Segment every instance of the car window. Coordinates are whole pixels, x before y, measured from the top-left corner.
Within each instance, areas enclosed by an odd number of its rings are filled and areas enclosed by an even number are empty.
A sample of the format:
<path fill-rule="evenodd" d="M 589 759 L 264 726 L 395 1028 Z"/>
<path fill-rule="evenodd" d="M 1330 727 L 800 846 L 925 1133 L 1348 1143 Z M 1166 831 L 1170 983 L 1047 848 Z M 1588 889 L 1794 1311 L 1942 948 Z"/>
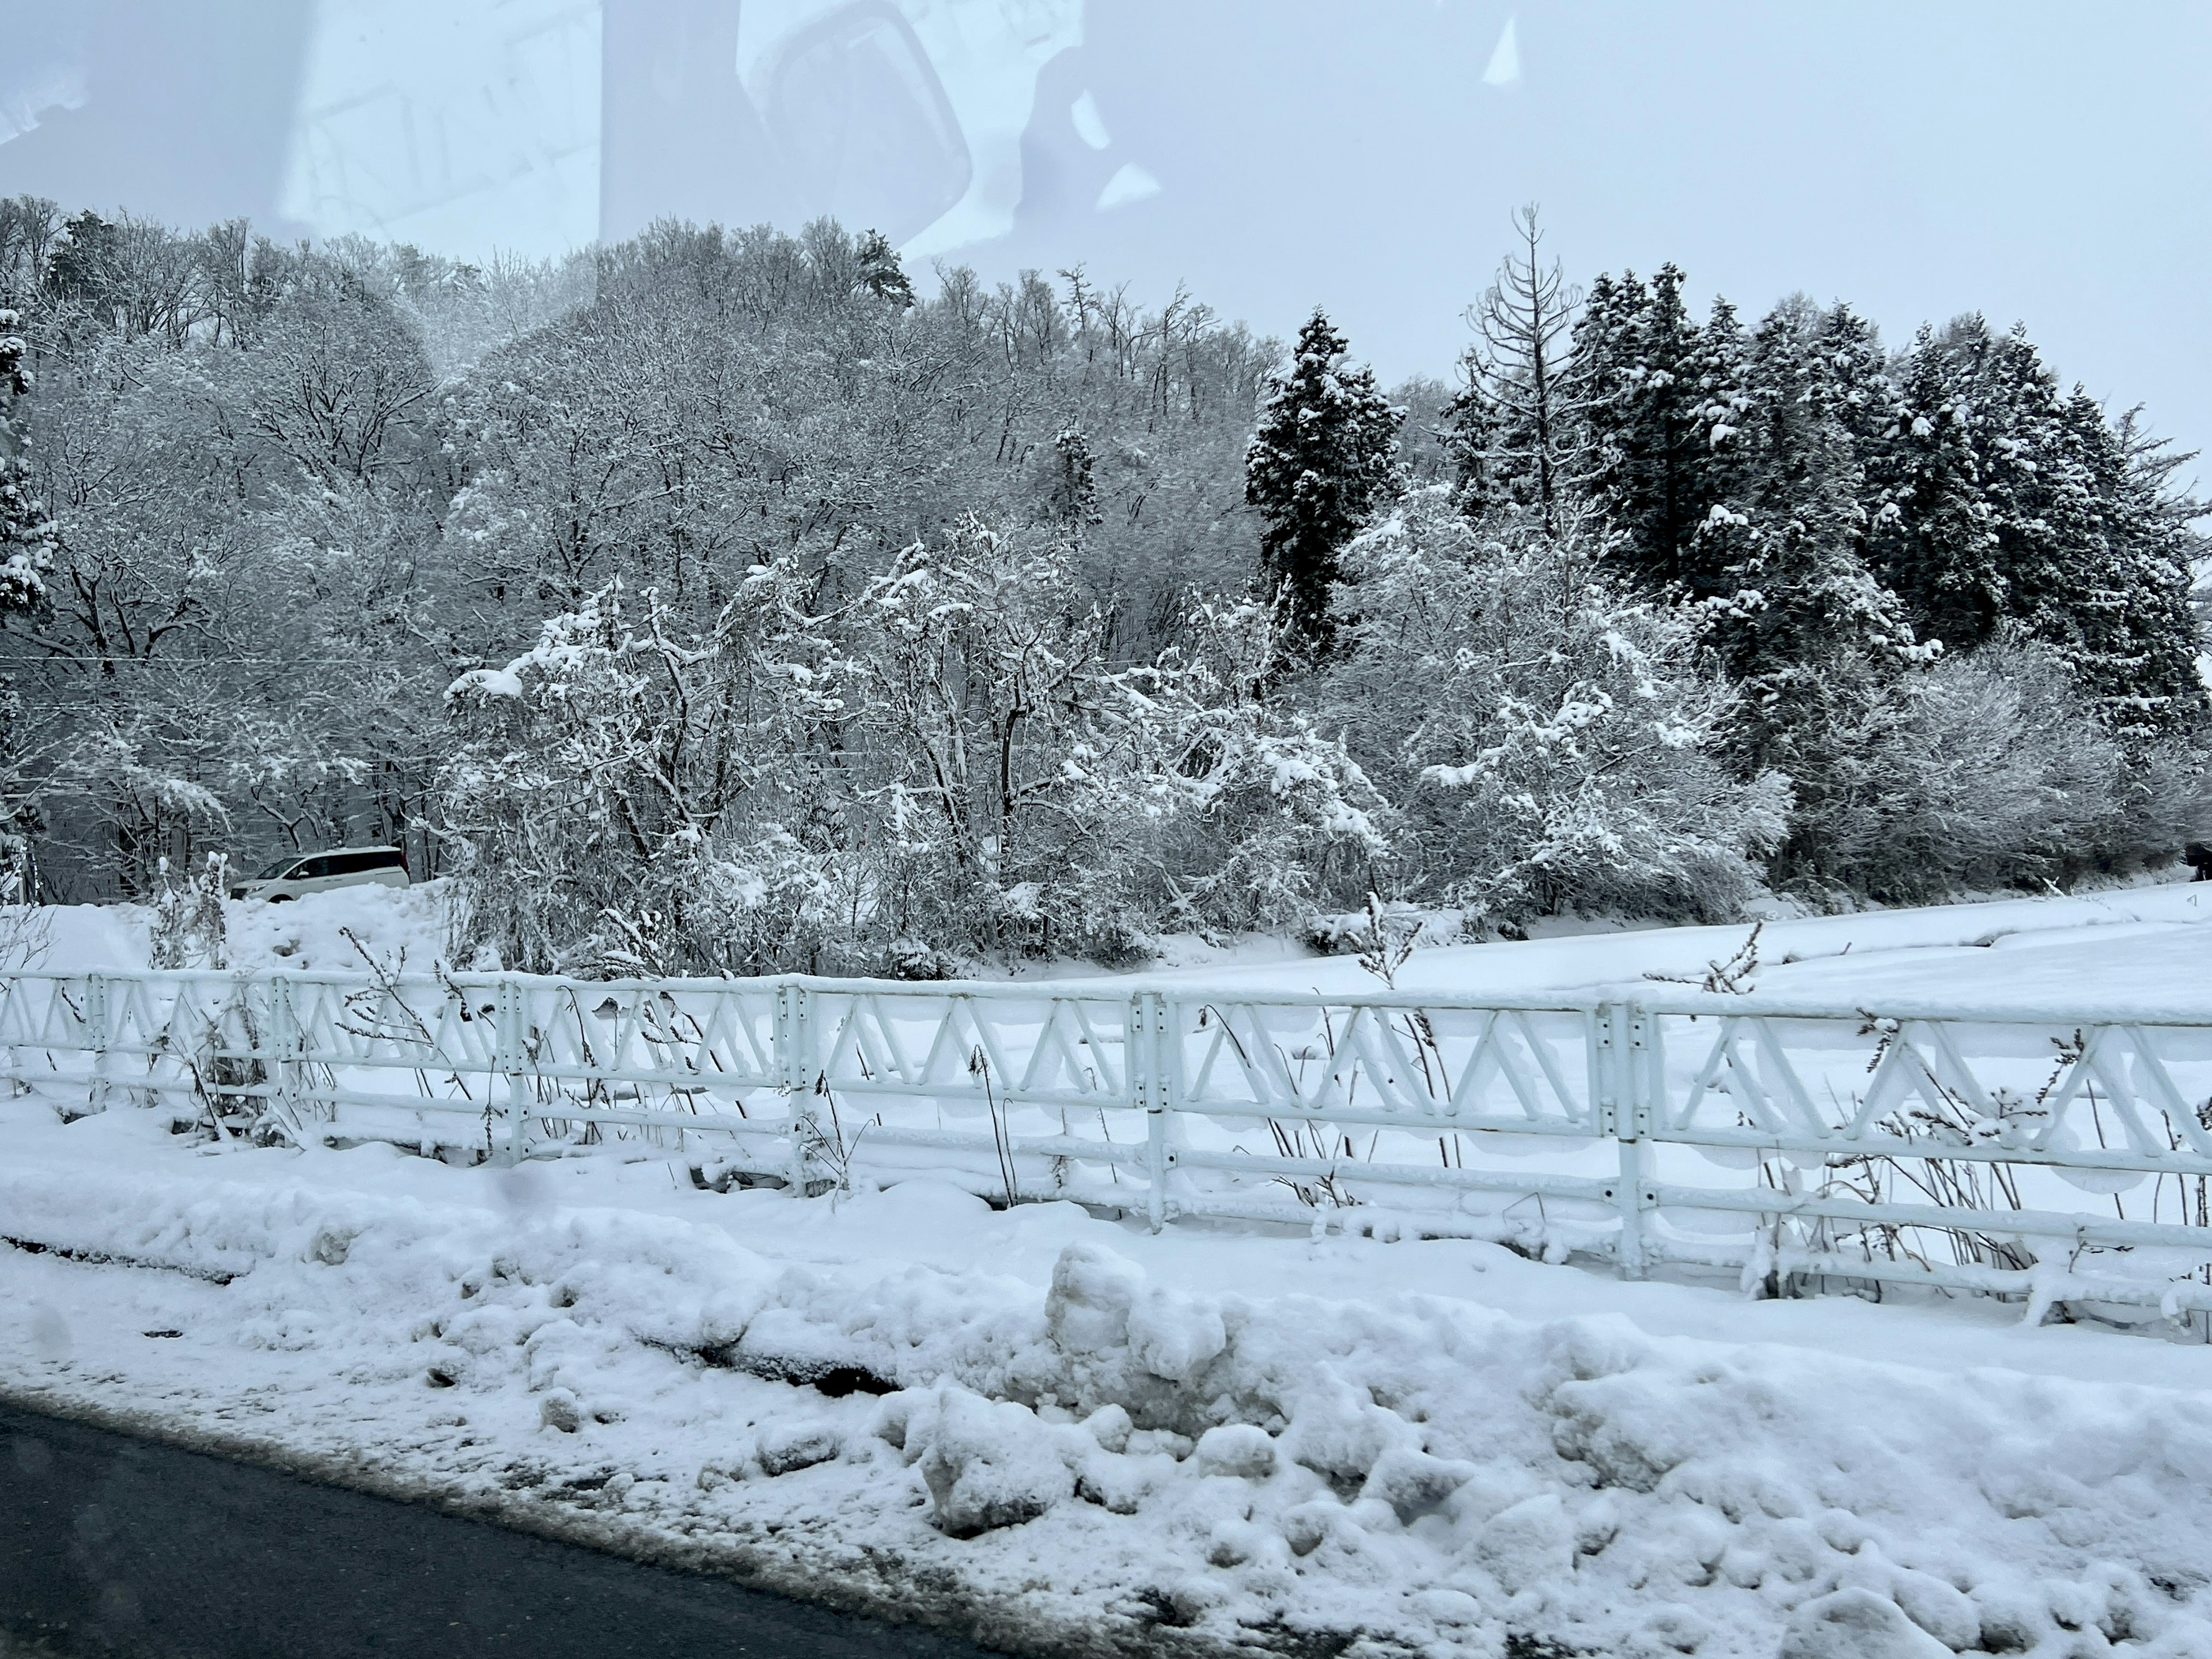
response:
<path fill-rule="evenodd" d="M 396 849 L 366 849 L 350 851 L 331 855 L 330 873 L 334 876 L 363 874 L 384 869 L 404 867 L 404 855 Z"/>

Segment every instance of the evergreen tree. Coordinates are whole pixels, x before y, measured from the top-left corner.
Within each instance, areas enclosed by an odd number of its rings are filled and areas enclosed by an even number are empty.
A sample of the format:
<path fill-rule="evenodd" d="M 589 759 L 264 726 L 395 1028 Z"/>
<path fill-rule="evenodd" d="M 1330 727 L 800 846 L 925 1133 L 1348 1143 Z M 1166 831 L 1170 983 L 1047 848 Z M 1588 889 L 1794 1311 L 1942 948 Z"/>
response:
<path fill-rule="evenodd" d="M 1708 343 L 1681 301 L 1682 271 L 1669 263 L 1648 287 L 1631 271 L 1617 282 L 1603 276 L 1594 284 L 1575 333 L 1575 383 L 1592 452 L 1590 491 L 1622 539 L 1615 555 L 1645 583 L 1662 589 L 1678 585 L 1700 598 L 1717 590 L 1720 572 L 1701 563 L 1694 544 L 1713 504 L 1712 441 L 1730 402 L 1727 341 Z"/>
<path fill-rule="evenodd" d="M 2191 458 L 2138 433 L 2132 412 L 2114 426 L 2097 402 L 2077 386 L 2057 415 L 2070 447 L 2073 512 L 2085 520 L 2088 578 L 2073 597 L 2066 642 L 2053 641 L 2110 728 L 2124 739 L 2146 740 L 2201 729 L 2211 712 L 2198 668 L 2202 636 L 2192 600 L 2192 562 L 2203 546 L 2192 526 L 2204 514 L 2202 505 L 2172 490 L 2171 475 Z"/>
<path fill-rule="evenodd" d="M 1930 328 L 1923 325 L 1908 356 L 1899 391 L 1897 436 L 1882 464 L 1883 484 L 1873 527 L 1874 557 L 1882 577 L 1905 601 L 1921 633 L 1952 649 L 1968 648 L 1990 637 L 2009 605 L 1973 429 L 1977 413 L 1959 386 L 1955 367 Z"/>
<path fill-rule="evenodd" d="M 1498 280 L 1468 314 L 1478 338 L 1462 356 L 1462 387 L 1444 410 L 1447 445 L 1460 475 L 1462 495 L 1470 512 L 1511 504 L 1530 507 L 1550 535 L 1560 530 L 1564 497 L 1577 473 L 1579 430 L 1568 374 L 1569 344 L 1580 294 L 1566 284 L 1560 265 L 1541 264 L 1537 209 L 1531 204 L 1514 216 L 1522 245 L 1502 263 Z"/>
<path fill-rule="evenodd" d="M 32 388 L 34 378 L 23 362 L 27 345 L 17 331 L 20 319 L 13 310 L 0 309 L 0 612 L 35 611 L 46 602 L 45 573 L 50 567 L 57 538 L 54 524 L 35 494 L 21 404 Z M 37 823 L 36 807 L 25 798 L 18 778 L 20 699 L 4 675 L 0 675 L 0 903 L 20 902 L 37 890 L 29 837 Z"/>
<path fill-rule="evenodd" d="M 1291 629 L 1311 647 L 1326 650 L 1334 634 L 1328 610 L 1331 586 L 1341 579 L 1340 557 L 1381 491 L 1395 476 L 1400 413 L 1380 392 L 1371 369 L 1346 365 L 1347 342 L 1319 307 L 1300 331 L 1289 373 L 1273 378 L 1248 451 L 1246 497 L 1262 519 L 1261 569 L 1270 586 L 1285 596 Z"/>
<path fill-rule="evenodd" d="M 17 331 L 21 319 L 14 311 L 0 310 L 0 611 L 33 609 L 45 597 L 44 573 L 50 568 L 57 538 L 56 527 L 35 491 L 28 452 L 29 441 L 21 404 L 33 388 L 33 375 L 25 365 L 26 343 Z"/>
<path fill-rule="evenodd" d="M 1923 329 L 1909 361 L 1898 440 L 1885 464 L 1891 481 L 1877 519 L 1876 556 L 1923 627 L 1954 650 L 1976 647 L 2011 631 L 2051 650 L 2115 733 L 2141 738 L 2194 728 L 2205 717 L 2205 695 L 2195 672 L 2199 637 L 2189 597 L 2193 504 L 2172 497 L 2168 481 L 2179 461 L 2116 428 L 2086 392 L 2065 395 L 2021 329 L 1997 337 L 1979 317 L 1966 317 L 1939 336 Z"/>
<path fill-rule="evenodd" d="M 896 252 L 880 231 L 870 230 L 862 235 L 855 252 L 862 283 L 872 294 L 902 311 L 912 308 L 916 302 L 914 289 Z"/>
<path fill-rule="evenodd" d="M 1049 520 L 1063 527 L 1072 541 L 1079 541 L 1087 527 L 1101 523 L 1095 456 L 1088 437 L 1079 424 L 1069 424 L 1054 437 L 1047 465 L 1047 508 Z"/>
<path fill-rule="evenodd" d="M 1868 569 L 1863 553 L 1867 521 L 1863 473 L 1851 432 L 1849 378 L 1831 351 L 1828 320 L 1806 301 L 1786 301 L 1764 320 L 1749 343 L 1734 428 L 1717 449 L 1729 499 L 1717 506 L 1699 535 L 1704 555 L 1717 561 L 1728 552 L 1722 593 L 1708 603 L 1711 640 L 1743 697 L 1729 747 L 1746 776 L 1776 769 L 1790 777 L 1795 798 L 1790 833 L 1777 858 L 1777 872 L 1786 878 L 1824 865 L 1823 838 L 1838 795 L 1850 786 L 1853 735 L 1864 726 L 1863 710 L 1900 672 L 1931 653 L 1917 645 L 1903 605 Z"/>
<path fill-rule="evenodd" d="M 1818 374 L 1828 410 L 1846 433 L 1862 473 L 1859 488 L 1871 512 L 1881 459 L 1897 439 L 1899 419 L 1899 395 L 1875 326 L 1840 301 L 1819 315 L 1813 342 Z"/>
<path fill-rule="evenodd" d="M 1790 763 L 1821 723 L 1822 708 L 1863 672 L 1881 672 L 1920 655 L 1902 604 L 1870 574 L 1862 555 L 1868 516 L 1861 499 L 1863 475 L 1839 402 L 1842 391 L 1821 349 L 1821 319 L 1811 307 L 1785 302 L 1760 324 L 1746 364 L 1747 392 L 1726 443 L 1728 498 L 1699 533 L 1711 553 L 1732 545 L 1717 631 L 1728 666 L 1747 694 L 1744 742 L 1753 770 Z"/>

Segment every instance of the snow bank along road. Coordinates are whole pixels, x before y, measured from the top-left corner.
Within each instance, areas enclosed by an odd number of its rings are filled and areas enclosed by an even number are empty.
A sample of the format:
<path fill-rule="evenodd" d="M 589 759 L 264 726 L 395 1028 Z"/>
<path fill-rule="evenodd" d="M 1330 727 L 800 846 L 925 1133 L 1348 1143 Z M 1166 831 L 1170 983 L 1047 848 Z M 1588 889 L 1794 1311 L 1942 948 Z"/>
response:
<path fill-rule="evenodd" d="M 458 1654 L 531 1659 L 692 1659 L 703 1655 L 852 1659 L 963 1659 L 977 1649 L 927 1632 L 867 1621 L 709 1579 L 666 1571 L 67 1421 L 0 1407 L 0 1653 L 115 1653 L 149 1659 L 225 1659 L 234 1655 L 441 1659 Z"/>
<path fill-rule="evenodd" d="M 1154 1236 L 1060 1202 L 1000 1210 L 928 1179 L 838 1198 L 696 1190 L 682 1170 L 638 1146 L 507 1170 L 458 1169 L 386 1148 L 198 1151 L 160 1115 L 123 1107 L 64 1126 L 44 1103 L 0 1103 L 0 1389 L 21 1403 L 128 1421 L 396 1495 L 422 1495 L 570 1537 L 1043 1651 L 1531 1653 L 1532 1643 L 1614 1655 L 2212 1654 L 2212 1350 L 2078 1327 L 2027 1328 L 1996 1303 L 1748 1302 L 1720 1288 L 1617 1282 L 1471 1241 L 1289 1237 L 1186 1225 Z M 2081 950 L 2165 957 L 2166 997 L 2198 935 L 2136 933 Z M 1864 971 L 1905 974 L 1903 950 Z"/>

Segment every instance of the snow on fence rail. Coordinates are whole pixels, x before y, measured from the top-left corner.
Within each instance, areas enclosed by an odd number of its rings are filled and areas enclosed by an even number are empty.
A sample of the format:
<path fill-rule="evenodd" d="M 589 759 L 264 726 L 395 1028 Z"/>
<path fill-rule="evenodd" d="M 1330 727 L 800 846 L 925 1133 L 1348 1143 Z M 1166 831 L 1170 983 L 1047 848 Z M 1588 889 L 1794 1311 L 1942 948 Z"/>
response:
<path fill-rule="evenodd" d="M 1009 1201 L 1057 1196 L 1166 1219 L 1193 1216 L 1495 1238 L 1552 1254 L 1601 1253 L 1632 1275 L 1663 1262 L 1737 1269 L 1747 1288 L 1929 1286 L 2025 1296 L 2037 1314 L 2055 1302 L 2136 1304 L 2180 1319 L 2212 1307 L 2212 1023 L 1954 1007 L 1845 1008 L 1710 993 L 1596 1000 L 1068 983 L 915 983 L 808 978 L 604 982 L 517 975 L 252 975 L 190 971 L 0 976 L 0 1045 L 10 1083 L 81 1113 L 118 1099 L 184 1103 L 216 1133 L 380 1139 L 508 1159 L 631 1136 L 672 1146 L 702 1173 L 781 1180 L 804 1191 L 927 1171 Z"/>

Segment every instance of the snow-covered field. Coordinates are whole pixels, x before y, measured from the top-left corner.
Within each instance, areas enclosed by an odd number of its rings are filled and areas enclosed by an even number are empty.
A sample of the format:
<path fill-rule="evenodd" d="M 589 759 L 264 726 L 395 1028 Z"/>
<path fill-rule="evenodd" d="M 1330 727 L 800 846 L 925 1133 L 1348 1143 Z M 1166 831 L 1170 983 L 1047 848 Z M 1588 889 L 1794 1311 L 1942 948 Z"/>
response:
<path fill-rule="evenodd" d="M 2212 1653 L 2212 1348 L 2079 1326 L 2023 1327 L 2005 1305 L 1747 1300 L 1723 1287 L 1620 1281 L 1468 1241 L 1385 1242 L 1177 1225 L 1158 1236 L 1058 1203 L 1000 1210 L 926 1180 L 840 1198 L 696 1190 L 684 1170 L 633 1144 L 510 1170 L 454 1168 L 386 1148 L 217 1151 L 170 1134 L 167 1115 L 121 1109 L 63 1126 L 47 1106 L 0 1103 L 0 1235 L 43 1249 L 0 1249 L 0 1391 L 643 1553 L 715 1566 L 800 1593 L 964 1625 L 1012 1645 L 1065 1650 L 1500 1653 L 1512 1637 L 1606 1654 Z M 1765 931 L 1759 990 L 1844 998 L 1939 996 L 2211 1007 L 2203 889 L 1779 922 Z M 1741 928 L 1638 933 L 1422 952 L 1404 983 L 1525 989 L 1696 972 L 1741 942 Z M 339 968 L 349 927 L 374 951 L 434 951 L 434 893 L 338 895 L 234 919 L 236 960 Z M 51 966 L 133 965 L 143 935 L 112 911 L 59 920 Z M 1348 961 L 1188 969 L 1350 983 Z"/>
<path fill-rule="evenodd" d="M 2176 880 L 2067 896 L 1769 920 L 1760 931 L 1759 992 L 1808 998 L 1977 998 L 1984 988 L 2006 1003 L 2027 1006 L 2148 1006 L 2212 1016 L 2212 981 L 2197 970 L 2212 911 L 2212 884 Z M 1647 975 L 1697 977 L 1743 945 L 1748 929 L 1742 926 L 1573 932 L 1528 940 L 1419 949 L 1396 974 L 1407 991 L 1515 992 L 1639 985 Z M 447 884 L 434 881 L 402 890 L 365 887 L 316 895 L 284 905 L 226 903 L 230 966 L 244 970 L 360 971 L 366 954 L 385 967 L 425 970 L 446 954 Z M 1223 950 L 1179 939 L 1145 979 L 1316 989 L 1325 992 L 1376 988 L 1352 956 L 1313 957 L 1279 939 L 1257 938 Z M 149 912 L 141 906 L 78 907 L 53 909 L 40 967 L 56 973 L 146 967 Z M 1097 970 L 1063 967 L 1055 978 L 1079 978 Z"/>

